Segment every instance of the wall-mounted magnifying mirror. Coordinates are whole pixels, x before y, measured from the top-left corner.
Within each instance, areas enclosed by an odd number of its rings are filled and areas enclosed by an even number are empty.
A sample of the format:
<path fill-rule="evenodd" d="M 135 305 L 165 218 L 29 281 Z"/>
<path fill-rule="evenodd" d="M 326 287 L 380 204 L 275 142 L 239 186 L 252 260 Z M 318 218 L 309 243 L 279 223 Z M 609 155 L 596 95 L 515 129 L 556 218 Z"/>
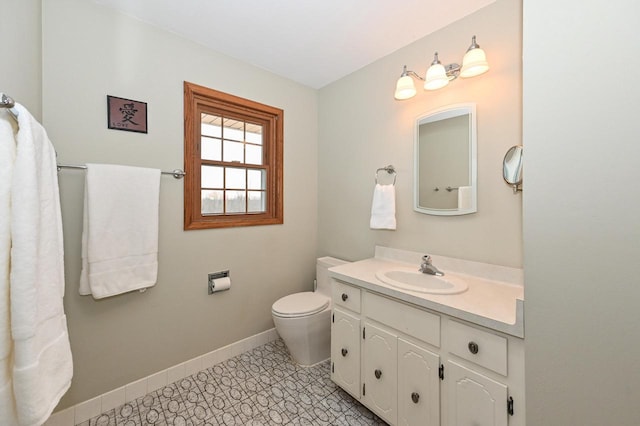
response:
<path fill-rule="evenodd" d="M 477 162 L 476 119 L 475 104 L 469 103 L 449 106 L 423 115 L 416 120 L 414 152 L 414 210 L 422 213 L 434 215 L 461 215 L 477 212 Z"/>
<path fill-rule="evenodd" d="M 523 190 L 519 187 L 522 183 L 522 166 L 523 146 L 517 145 L 510 148 L 505 155 L 503 162 L 503 177 L 506 183 L 513 187 L 514 193 Z"/>

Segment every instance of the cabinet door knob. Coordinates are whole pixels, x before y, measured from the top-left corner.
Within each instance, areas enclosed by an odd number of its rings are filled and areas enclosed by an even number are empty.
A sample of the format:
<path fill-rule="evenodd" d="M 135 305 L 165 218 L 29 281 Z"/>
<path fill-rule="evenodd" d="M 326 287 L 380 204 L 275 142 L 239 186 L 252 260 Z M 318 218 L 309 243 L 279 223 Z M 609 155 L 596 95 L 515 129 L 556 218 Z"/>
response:
<path fill-rule="evenodd" d="M 420 396 L 417 392 L 413 392 L 411 395 L 412 402 L 417 404 L 419 401 Z"/>
<path fill-rule="evenodd" d="M 348 350 L 346 348 L 342 348 L 341 351 L 342 356 L 345 357 L 346 357 L 347 353 L 348 355 Z"/>
<path fill-rule="evenodd" d="M 479 350 L 479 348 L 478 344 L 472 341 L 468 343 L 468 347 L 469 351 L 473 354 L 477 354 Z"/>
<path fill-rule="evenodd" d="M 344 293 L 343 292 L 341 296 L 342 300 L 342 301 L 346 301 L 348 298 L 348 294 Z"/>
<path fill-rule="evenodd" d="M 382 374 L 381 370 L 377 369 L 374 372 L 374 374 L 376 378 L 376 379 L 380 379 L 382 375 Z"/>

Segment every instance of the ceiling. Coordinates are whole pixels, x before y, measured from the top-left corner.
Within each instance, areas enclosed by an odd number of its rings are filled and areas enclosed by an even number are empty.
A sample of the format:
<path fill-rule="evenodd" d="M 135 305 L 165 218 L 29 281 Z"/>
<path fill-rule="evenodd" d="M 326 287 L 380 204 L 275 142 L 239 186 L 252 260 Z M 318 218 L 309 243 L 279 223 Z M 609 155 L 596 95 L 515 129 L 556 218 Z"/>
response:
<path fill-rule="evenodd" d="M 94 0 L 94 2 L 116 9 L 125 14 L 193 40 L 214 50 L 316 89 L 331 83 L 495 1 L 490 0 L 241 0 Z"/>

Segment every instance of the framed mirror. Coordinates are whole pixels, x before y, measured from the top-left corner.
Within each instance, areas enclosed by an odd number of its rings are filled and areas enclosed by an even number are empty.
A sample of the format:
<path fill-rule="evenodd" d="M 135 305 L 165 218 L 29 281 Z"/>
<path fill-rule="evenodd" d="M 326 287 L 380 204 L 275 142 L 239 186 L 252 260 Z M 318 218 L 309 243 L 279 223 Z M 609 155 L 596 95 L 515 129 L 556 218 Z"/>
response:
<path fill-rule="evenodd" d="M 510 148 L 505 155 L 503 162 L 503 178 L 508 185 L 512 186 L 514 193 L 521 191 L 520 186 L 522 183 L 522 165 L 523 147 L 520 145 L 515 145 Z"/>
<path fill-rule="evenodd" d="M 477 151 L 476 128 L 476 108 L 474 103 L 467 103 L 448 106 L 428 113 L 417 118 L 415 128 L 414 159 L 414 210 L 421 213 L 436 215 L 462 215 L 477 212 Z"/>

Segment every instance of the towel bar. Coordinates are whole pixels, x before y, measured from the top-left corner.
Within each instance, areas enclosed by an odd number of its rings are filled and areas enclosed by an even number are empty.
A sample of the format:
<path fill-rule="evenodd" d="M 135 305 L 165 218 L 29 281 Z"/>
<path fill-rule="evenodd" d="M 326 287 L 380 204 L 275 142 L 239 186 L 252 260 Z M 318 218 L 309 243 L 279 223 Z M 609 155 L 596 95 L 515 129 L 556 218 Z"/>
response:
<path fill-rule="evenodd" d="M 3 93 L 1 93 L 0 100 L 0 108 L 2 108 L 7 109 L 12 116 L 17 121 L 18 117 L 18 113 L 16 109 L 15 108 L 15 104 L 14 100 L 10 97 Z"/>
<path fill-rule="evenodd" d="M 17 119 L 18 113 L 14 108 L 15 102 L 12 98 L 1 92 L 0 101 L 0 108 L 4 108 L 8 109 L 13 116 Z M 161 171 L 161 174 L 172 175 L 175 179 L 179 179 L 183 178 L 187 173 L 180 169 L 175 169 L 172 171 Z M 86 170 L 86 165 L 77 165 L 57 164 L 57 169 L 59 172 L 62 168 L 77 169 L 81 169 Z"/>
<path fill-rule="evenodd" d="M 179 179 L 183 178 L 186 174 L 187 173 L 180 169 L 175 169 L 172 171 L 161 171 L 161 174 L 170 175 L 172 175 L 175 179 Z M 57 164 L 57 168 L 59 172 L 62 168 L 75 169 L 79 169 L 86 170 L 88 166 L 84 165 L 77 165 L 61 164 Z"/>
<path fill-rule="evenodd" d="M 446 189 L 446 191 L 451 192 L 460 188 L 458 187 L 454 187 L 448 186 L 444 189 Z M 434 191 L 436 191 L 436 192 L 440 190 L 440 188 L 435 186 Z"/>

